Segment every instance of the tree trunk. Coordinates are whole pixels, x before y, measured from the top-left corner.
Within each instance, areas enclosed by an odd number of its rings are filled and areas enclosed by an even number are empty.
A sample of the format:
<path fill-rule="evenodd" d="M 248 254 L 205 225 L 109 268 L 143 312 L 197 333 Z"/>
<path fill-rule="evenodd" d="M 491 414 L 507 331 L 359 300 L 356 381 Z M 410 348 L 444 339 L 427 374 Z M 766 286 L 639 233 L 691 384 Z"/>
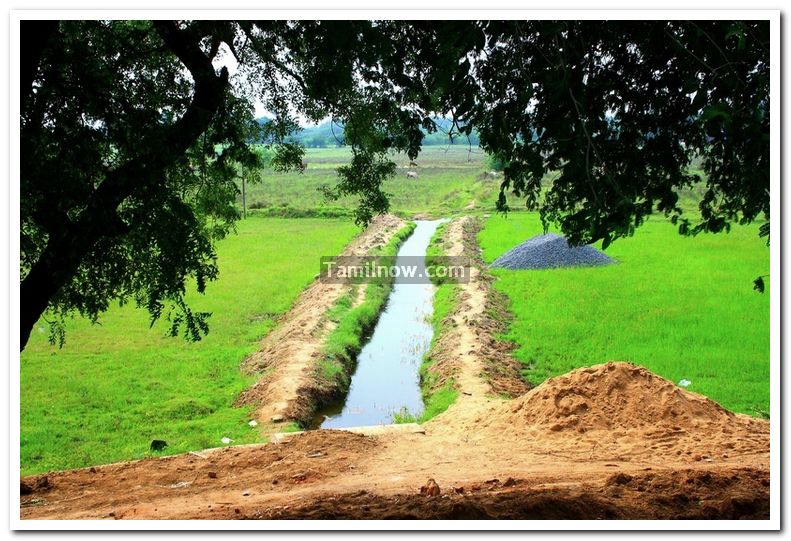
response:
<path fill-rule="evenodd" d="M 184 115 L 172 125 L 163 128 L 160 134 L 143 146 L 147 152 L 109 172 L 90 197 L 85 208 L 76 221 L 65 220 L 64 225 L 55 229 L 49 228 L 49 240 L 42 254 L 22 281 L 20 292 L 20 350 L 24 350 L 34 326 L 58 291 L 73 277 L 83 259 L 96 245 L 101 238 L 121 234 L 128 228 L 118 217 L 117 208 L 127 198 L 142 187 L 161 181 L 165 170 L 187 151 L 209 126 L 224 97 L 228 82 L 228 70 L 223 67 L 219 75 L 214 70 L 210 60 L 193 40 L 170 21 L 158 21 L 154 24 L 162 39 L 190 72 L 195 82 L 195 88 L 191 103 Z"/>
<path fill-rule="evenodd" d="M 20 293 L 20 351 L 24 350 L 29 340 L 32 329 L 47 308 L 50 301 L 76 271 L 82 258 L 86 253 L 82 250 L 71 250 L 67 252 L 58 249 L 55 245 L 58 241 L 50 241 L 41 256 L 21 282 Z"/>

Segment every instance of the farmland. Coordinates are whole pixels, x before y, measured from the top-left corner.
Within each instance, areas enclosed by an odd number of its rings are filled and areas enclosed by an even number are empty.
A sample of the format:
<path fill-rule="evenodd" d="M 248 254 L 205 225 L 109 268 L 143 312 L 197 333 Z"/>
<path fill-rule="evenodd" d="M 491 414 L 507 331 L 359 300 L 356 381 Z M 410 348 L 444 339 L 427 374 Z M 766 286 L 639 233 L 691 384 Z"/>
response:
<path fill-rule="evenodd" d="M 347 149 L 308 149 L 305 174 L 265 172 L 260 183 L 247 185 L 248 219 L 240 222 L 238 232 L 219 243 L 220 279 L 190 299 L 195 308 L 212 312 L 209 336 L 195 345 L 165 336 L 164 322 L 149 329 L 147 312 L 129 306 L 113 308 L 94 326 L 78 317 L 68 322 L 66 346 L 61 350 L 48 344 L 43 322 L 22 357 L 22 430 L 21 463 L 23 474 L 146 456 L 151 439 L 167 440 L 166 454 L 220 445 L 222 436 L 239 443 L 259 441 L 262 434 L 248 426 L 249 410 L 230 405 L 251 380 L 238 366 L 313 277 L 317 264 L 314 254 L 338 253 L 358 230 L 347 215 L 335 218 L 274 218 L 265 215 L 324 208 L 345 215 L 356 203 L 349 198 L 327 204 L 318 188 L 334 183 L 335 169 L 349 157 Z M 768 250 L 757 238 L 756 227 L 738 227 L 729 234 L 681 238 L 672 226 L 657 216 L 630 238 L 617 241 L 606 251 L 621 263 L 607 268 L 540 271 L 494 270 L 496 288 L 509 297 L 514 318 L 505 339 L 515 342 L 523 376 L 534 384 L 577 367 L 615 359 L 639 363 L 674 381 L 689 379 L 694 389 L 737 411 L 757 415 L 768 410 L 768 296 L 752 292 L 751 279 L 768 271 Z M 459 213 L 488 215 L 479 239 L 487 262 L 542 230 L 536 213 L 494 214 L 497 179 L 484 179 L 485 161 L 479 150 L 456 146 L 446 149 L 429 146 L 417 161 L 418 180 L 405 179 L 406 157 L 398 156 L 399 174 L 384 187 L 392 196 L 392 211 L 402 215 L 452 216 Z M 442 285 L 435 300 L 435 323 L 437 327 L 455 294 L 455 286 Z M 446 408 L 457 392 L 448 386 L 432 397 L 425 419 Z"/>
<path fill-rule="evenodd" d="M 396 440 L 387 452 L 331 431 L 326 437 L 309 430 L 304 455 L 313 456 L 340 437 L 343 456 L 354 456 L 360 471 L 335 478 L 366 483 L 378 475 L 401 480 L 400 463 L 414 461 L 415 473 L 397 484 L 400 491 L 442 473 L 437 464 L 463 463 L 492 477 L 510 469 L 499 446 L 504 444 L 538 464 L 548 456 L 543 444 L 587 462 L 593 451 L 569 435 L 544 443 L 508 412 L 509 401 L 522 401 L 526 382 L 536 385 L 579 368 L 612 360 L 633 362 L 675 382 L 690 380 L 689 390 L 704 394 L 732 410 L 760 419 L 769 408 L 769 295 L 752 291 L 752 279 L 768 272 L 768 250 L 757 235 L 758 225 L 734 228 L 729 234 L 683 237 L 662 217 L 654 216 L 630 238 L 618 240 L 605 251 L 619 263 L 607 267 L 528 270 L 489 269 L 477 290 L 450 283 L 437 284 L 432 320 L 435 336 L 418 372 L 425 408 L 422 413 L 394 412 L 395 423 L 420 423 L 437 436 Z M 292 326 L 301 316 L 295 299 L 314 280 L 320 254 L 340 254 L 360 230 L 350 217 L 356 203 L 351 197 L 328 203 L 319 188 L 335 183 L 335 169 L 349 157 L 346 149 L 308 149 L 304 174 L 264 172 L 260 182 L 246 185 L 247 219 L 239 221 L 238 232 L 218 243 L 219 280 L 208 285 L 205 295 L 190 294 L 191 307 L 212 313 L 209 335 L 197 344 L 166 336 L 166 321 L 150 327 L 146 311 L 130 306 L 114 307 L 95 325 L 79 317 L 68 322 L 65 348 L 50 346 L 43 321 L 21 358 L 21 469 L 22 475 L 228 446 L 268 441 L 273 432 L 287 433 L 302 430 L 294 418 L 278 426 L 268 425 L 254 405 L 234 406 L 245 392 L 294 359 L 252 374 L 243 370 L 243 362 L 262 348 L 262 337 L 285 324 L 278 316 L 289 311 Z M 542 230 L 537 213 L 516 210 L 504 216 L 493 209 L 500 180 L 487 176 L 484 155 L 461 147 L 428 148 L 411 168 L 401 155 L 397 176 L 386 183 L 394 213 L 403 217 L 457 218 L 440 228 L 426 255 L 440 256 L 454 243 L 465 243 L 467 253 L 478 253 L 475 233 L 461 239 L 468 225 L 481 221 L 477 239 L 485 264 Z M 316 314 L 318 351 L 356 352 L 363 336 L 346 337 L 348 324 L 371 307 L 350 289 L 324 314 Z M 347 388 L 355 360 L 347 357 L 344 372 L 320 354 L 313 386 Z M 458 445 L 454 424 L 470 421 L 493 424 L 494 433 L 476 446 Z M 762 469 L 763 429 L 728 425 L 723 430 L 747 431 L 746 449 L 758 449 L 754 463 Z M 262 476 L 285 506 L 292 504 L 288 491 L 278 492 L 267 461 L 242 475 Z M 129 499 L 159 499 L 164 516 L 179 516 L 166 493 L 137 494 L 138 488 L 128 486 Z M 155 488 L 161 476 L 141 462 L 138 485 Z M 238 466 L 222 454 L 215 474 L 236 480 Z M 330 477 L 341 474 L 314 461 L 303 467 Z M 123 484 L 126 474 L 104 466 L 108 483 Z M 692 452 L 678 441 L 679 468 L 686 468 Z M 694 212 L 695 189 L 681 194 L 684 207 Z M 179 473 L 201 466 L 180 456 Z M 282 351 L 300 351 L 300 337 L 296 334 Z M 168 442 L 163 452 L 148 449 L 154 438 Z M 473 292 L 480 315 L 467 319 Z M 240 479 L 234 493 L 260 482 Z M 650 446 L 652 428 L 636 440 Z M 244 501 L 235 502 L 241 516 L 248 516 Z M 433 449 L 445 449 L 442 460 L 432 458 Z M 194 473 L 195 483 L 206 483 L 205 473 Z M 331 322 L 327 333 L 320 332 L 322 319 Z M 418 179 L 407 179 L 407 170 L 418 171 Z M 606 442 L 610 433 L 590 437 Z M 458 362 L 466 353 L 473 354 L 469 362 Z M 557 393 L 576 393 L 576 386 Z M 263 455 L 250 456 L 251 465 Z M 627 456 L 636 448 L 624 447 Z"/>
<path fill-rule="evenodd" d="M 446 147 L 426 147 L 417 160 L 418 179 L 406 179 L 410 159 L 403 155 L 393 157 L 398 166 L 397 175 L 385 183 L 382 189 L 391 195 L 390 199 L 392 212 L 407 217 L 417 214 L 430 214 L 438 216 L 458 214 L 473 203 L 471 209 L 493 209 L 499 187 L 499 180 L 483 177 L 486 170 L 484 155 L 480 149 L 459 145 Z M 336 181 L 335 168 L 348 163 L 351 153 L 347 148 L 328 148 L 324 149 L 307 149 L 305 159 L 308 168 L 303 172 L 280 173 L 265 171 L 258 182 L 247 184 L 247 208 L 258 209 L 270 214 L 287 215 L 306 210 L 315 215 L 328 214 L 349 214 L 357 204 L 353 197 L 345 197 L 337 201 L 327 201 L 320 189 L 333 186 Z"/>
<path fill-rule="evenodd" d="M 196 294 L 189 299 L 196 309 L 212 312 L 209 335 L 196 344 L 165 336 L 166 325 L 162 322 L 150 329 L 147 312 L 132 306 L 114 307 L 95 326 L 79 318 L 68 322 L 65 348 L 50 346 L 42 323 L 21 358 L 21 473 L 80 467 L 147 456 L 152 438 L 167 441 L 166 454 L 219 446 L 224 436 L 238 443 L 261 441 L 261 434 L 247 424 L 250 419 L 248 409 L 231 407 L 235 397 L 252 382 L 239 369 L 240 362 L 255 349 L 257 341 L 274 326 L 276 316 L 286 311 L 318 270 L 317 254 L 337 254 L 359 229 L 347 219 L 287 219 L 251 217 L 238 225 L 238 233 L 218 243 L 220 278 L 208 286 L 204 297 Z"/>
<path fill-rule="evenodd" d="M 692 382 L 688 389 L 710 397 L 729 409 L 757 416 L 769 411 L 769 296 L 752 290 L 752 279 L 769 271 L 769 249 L 758 239 L 758 226 L 736 227 L 728 234 L 681 237 L 669 223 L 656 217 L 637 230 L 633 237 L 616 241 L 605 252 L 620 263 L 607 267 L 530 270 L 493 269 L 497 288 L 509 297 L 514 318 L 505 337 L 518 345 L 515 355 L 523 363 L 523 376 L 535 384 L 578 367 L 613 360 L 630 361 L 644 366 L 675 382 L 685 379 Z M 479 237 L 487 263 L 526 239 L 543 231 L 536 213 L 511 213 L 507 217 L 491 215 Z"/>

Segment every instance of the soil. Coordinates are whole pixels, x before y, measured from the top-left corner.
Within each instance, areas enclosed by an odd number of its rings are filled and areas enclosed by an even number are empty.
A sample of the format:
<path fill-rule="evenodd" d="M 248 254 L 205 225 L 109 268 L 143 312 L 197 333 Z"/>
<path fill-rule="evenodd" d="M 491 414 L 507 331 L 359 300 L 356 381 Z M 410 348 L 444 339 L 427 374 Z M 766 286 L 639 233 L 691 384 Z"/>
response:
<path fill-rule="evenodd" d="M 488 273 L 480 255 L 476 237 L 480 227 L 479 221 L 471 217 L 460 217 L 448 223 L 443 241 L 445 256 L 466 256 L 471 260 L 469 283 L 459 284 L 458 303 L 442 324 L 442 331 L 435 342 L 429 355 L 434 361 L 428 370 L 435 376 L 435 387 L 441 387 L 451 379 L 460 393 L 454 408 L 467 410 L 470 402 L 488 402 L 494 397 L 521 395 L 531 387 L 519 377 L 519 363 L 509 355 L 513 345 L 496 337 L 505 330 L 506 311 L 504 307 L 505 300 L 491 288 L 492 277 Z"/>
<path fill-rule="evenodd" d="M 322 401 L 324 393 L 333 393 L 335 389 L 324 389 L 318 379 L 314 377 L 317 363 L 320 359 L 323 340 L 333 329 L 334 323 L 325 317 L 327 310 L 354 285 L 324 283 L 316 280 L 302 293 L 291 310 L 282 316 L 276 328 L 264 338 L 258 351 L 243 362 L 242 369 L 248 373 L 261 375 L 259 380 L 239 397 L 237 405 L 256 405 L 255 415 L 264 430 L 268 424 L 292 421 L 303 423 L 312 417 L 316 404 Z M 375 218 L 367 229 L 348 246 L 341 255 L 346 256 L 360 256 L 370 253 L 374 248 L 384 246 L 405 224 L 404 220 L 392 215 L 386 215 Z M 364 298 L 365 287 L 359 287 L 356 295 L 357 303 Z"/>
<path fill-rule="evenodd" d="M 20 515 L 24 519 L 329 519 L 338 518 L 361 519 L 769 519 L 769 422 L 731 413 L 707 398 L 684 390 L 636 365 L 614 362 L 578 369 L 529 390 L 520 387 L 513 370 L 491 371 L 491 356 L 515 363 L 493 344 L 497 319 L 490 321 L 494 299 L 486 275 L 476 268 L 471 283 L 461 288 L 463 308 L 450 315 L 455 324 L 443 348 L 443 374 L 452 374 L 460 389 L 458 400 L 446 411 L 423 425 L 423 431 L 379 429 L 374 436 L 335 430 L 317 430 L 272 439 L 274 443 L 239 446 L 22 478 Z M 291 333 L 279 329 L 284 344 L 268 344 L 289 356 L 263 363 L 285 383 L 289 363 L 309 363 L 296 348 L 305 335 L 299 332 L 301 317 L 321 318 L 302 300 L 284 320 Z M 467 218 L 449 223 L 447 241 L 453 254 L 470 251 L 475 225 Z M 515 398 L 504 399 L 497 385 L 508 387 Z M 291 393 L 300 393 L 300 385 L 293 385 Z"/>
<path fill-rule="evenodd" d="M 398 431 L 373 437 L 344 431 L 320 430 L 296 434 L 277 443 L 234 447 L 23 478 L 22 518 L 193 519 L 244 518 L 681 518 L 769 518 L 769 423 L 730 413 L 704 397 L 682 390 L 667 392 L 671 383 L 627 363 L 608 363 L 552 379 L 515 400 L 482 402 L 462 415 L 447 411 L 424 425 L 425 434 Z M 608 409 L 614 392 L 616 405 L 626 404 L 622 414 Z M 568 405 L 577 396 L 584 396 L 587 409 Z M 639 404 L 643 404 L 646 416 L 628 414 Z M 650 412 L 659 412 L 659 423 L 650 422 Z"/>

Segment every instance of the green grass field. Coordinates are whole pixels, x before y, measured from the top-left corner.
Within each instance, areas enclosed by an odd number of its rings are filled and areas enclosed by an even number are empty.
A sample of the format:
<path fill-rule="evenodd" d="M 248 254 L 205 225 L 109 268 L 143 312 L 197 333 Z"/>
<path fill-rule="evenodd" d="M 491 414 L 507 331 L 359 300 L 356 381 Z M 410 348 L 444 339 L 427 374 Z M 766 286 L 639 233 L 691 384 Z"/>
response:
<path fill-rule="evenodd" d="M 495 268 L 496 288 L 508 295 L 515 318 L 506 337 L 519 345 L 514 355 L 525 365 L 525 375 L 533 384 L 581 366 L 615 360 L 635 362 L 675 382 L 684 378 L 693 382 L 687 389 L 704 394 L 731 410 L 756 415 L 769 410 L 770 353 L 769 330 L 769 292 L 760 294 L 752 290 L 752 279 L 769 271 L 769 250 L 757 235 L 758 225 L 734 228 L 729 234 L 703 235 L 691 238 L 679 237 L 674 226 L 657 217 L 638 229 L 634 237 L 618 240 L 605 252 L 620 262 L 608 267 L 515 271 Z M 536 213 L 512 213 L 507 216 L 491 215 L 479 237 L 487 263 L 526 239 L 543 232 Z"/>
<path fill-rule="evenodd" d="M 165 323 L 149 328 L 147 312 L 129 306 L 111 309 L 96 327 L 81 318 L 69 322 L 65 347 L 61 350 L 49 345 L 45 328 L 40 325 L 21 357 L 21 470 L 23 475 L 47 470 L 71 468 L 147 456 L 151 439 L 163 439 L 169 444 L 164 454 L 221 446 L 221 437 L 230 437 L 236 444 L 260 440 L 260 434 L 248 425 L 248 409 L 231 407 L 238 393 L 253 382 L 239 371 L 240 362 L 254 350 L 256 343 L 273 325 L 275 316 L 287 310 L 318 270 L 319 255 L 336 255 L 359 230 L 350 220 L 308 219 L 283 219 L 252 217 L 240 222 L 238 235 L 231 235 L 218 245 L 220 280 L 209 284 L 205 295 L 194 294 L 190 300 L 193 308 L 212 312 L 209 335 L 197 343 L 187 343 L 181 338 L 165 337 Z"/>
<path fill-rule="evenodd" d="M 410 218 L 419 213 L 437 218 L 465 214 L 493 213 L 502 177 L 490 178 L 485 175 L 489 168 L 486 163 L 486 154 L 480 149 L 459 144 L 450 146 L 426 146 L 416 160 L 418 168 L 410 168 L 408 156 L 394 153 L 393 158 L 398 167 L 395 177 L 385 182 L 383 188 L 390 196 L 391 212 Z M 336 168 L 348 164 L 352 154 L 348 147 L 334 148 L 305 148 L 306 171 L 302 172 L 279 173 L 268 169 L 261 176 L 259 182 L 246 184 L 246 206 L 254 212 L 277 216 L 328 216 L 349 215 L 357 205 L 355 198 L 347 196 L 336 201 L 327 201 L 320 188 L 334 186 L 337 182 Z M 680 190 L 680 206 L 687 211 L 694 211 L 702 193 L 702 186 Z M 509 196 L 509 205 L 517 210 L 524 208 L 521 199 Z M 405 174 L 412 169 L 420 176 L 416 179 L 408 179 Z M 544 179 L 548 186 L 557 173 L 550 172 Z M 702 170 L 694 169 L 692 171 L 704 177 Z M 241 208 L 241 195 L 237 200 Z"/>
<path fill-rule="evenodd" d="M 474 201 L 476 210 L 492 211 L 499 188 L 499 179 L 482 179 L 482 173 L 486 170 L 485 156 L 480 149 L 469 149 L 465 146 L 454 145 L 450 147 L 428 147 L 417 157 L 419 179 L 407 179 L 406 174 L 409 159 L 403 155 L 393 156 L 398 168 L 396 176 L 385 183 L 384 190 L 391 195 L 391 211 L 409 217 L 417 213 L 428 214 L 439 217 L 460 213 Z M 247 184 L 247 208 L 261 208 L 271 212 L 285 205 L 292 209 L 309 209 L 314 212 L 325 210 L 350 210 L 356 207 L 357 201 L 351 197 L 345 197 L 337 201 L 326 201 L 320 188 L 334 186 L 337 182 L 336 168 L 349 162 L 351 156 L 348 148 L 324 148 L 320 149 L 306 149 L 305 161 L 308 165 L 304 173 L 279 173 L 268 171 L 264 173 L 259 183 Z"/>

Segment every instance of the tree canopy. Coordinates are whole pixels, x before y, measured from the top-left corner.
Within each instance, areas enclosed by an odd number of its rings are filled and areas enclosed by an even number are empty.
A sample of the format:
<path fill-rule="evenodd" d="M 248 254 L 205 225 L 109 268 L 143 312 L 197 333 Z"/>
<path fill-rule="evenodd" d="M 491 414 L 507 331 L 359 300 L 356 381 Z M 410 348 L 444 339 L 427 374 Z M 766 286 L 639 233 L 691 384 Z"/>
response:
<path fill-rule="evenodd" d="M 269 148 L 269 165 L 281 171 L 301 166 L 302 146 L 292 136 L 300 116 L 316 123 L 328 119 L 344 127 L 343 139 L 352 149 L 351 163 L 338 169 L 338 182 L 328 195 L 356 195 L 360 200 L 355 219 L 362 224 L 389 208 L 381 183 L 394 173 L 393 150 L 417 157 L 426 137 L 438 133 L 437 116 L 450 119 L 440 131 L 462 139 L 477 133 L 482 148 L 505 163 L 498 209 L 507 211 L 511 197 L 539 210 L 545 223 L 555 222 L 573 242 L 611 241 L 632 233 L 652 211 L 666 212 L 683 233 L 726 230 L 732 222 L 746 223 L 769 214 L 769 26 L 764 21 L 30 21 L 21 22 L 21 348 L 25 347 L 32 327 L 47 309 L 53 323 L 73 311 L 94 319 L 115 299 L 136 302 L 156 318 L 167 316 L 173 333 L 197 339 L 207 331 L 206 314 L 192 312 L 184 301 L 187 278 L 194 277 L 199 292 L 217 275 L 214 242 L 228 233 L 239 216 L 235 207 L 237 166 L 262 167 L 261 157 L 247 143 L 259 139 Z M 702 160 L 706 185 L 699 218 L 689 219 L 678 205 L 678 191 L 699 180 L 687 171 L 692 158 Z M 268 123 L 257 123 L 252 112 L 257 101 L 274 115 Z M 557 172 L 549 186 L 541 185 L 548 172 Z"/>

